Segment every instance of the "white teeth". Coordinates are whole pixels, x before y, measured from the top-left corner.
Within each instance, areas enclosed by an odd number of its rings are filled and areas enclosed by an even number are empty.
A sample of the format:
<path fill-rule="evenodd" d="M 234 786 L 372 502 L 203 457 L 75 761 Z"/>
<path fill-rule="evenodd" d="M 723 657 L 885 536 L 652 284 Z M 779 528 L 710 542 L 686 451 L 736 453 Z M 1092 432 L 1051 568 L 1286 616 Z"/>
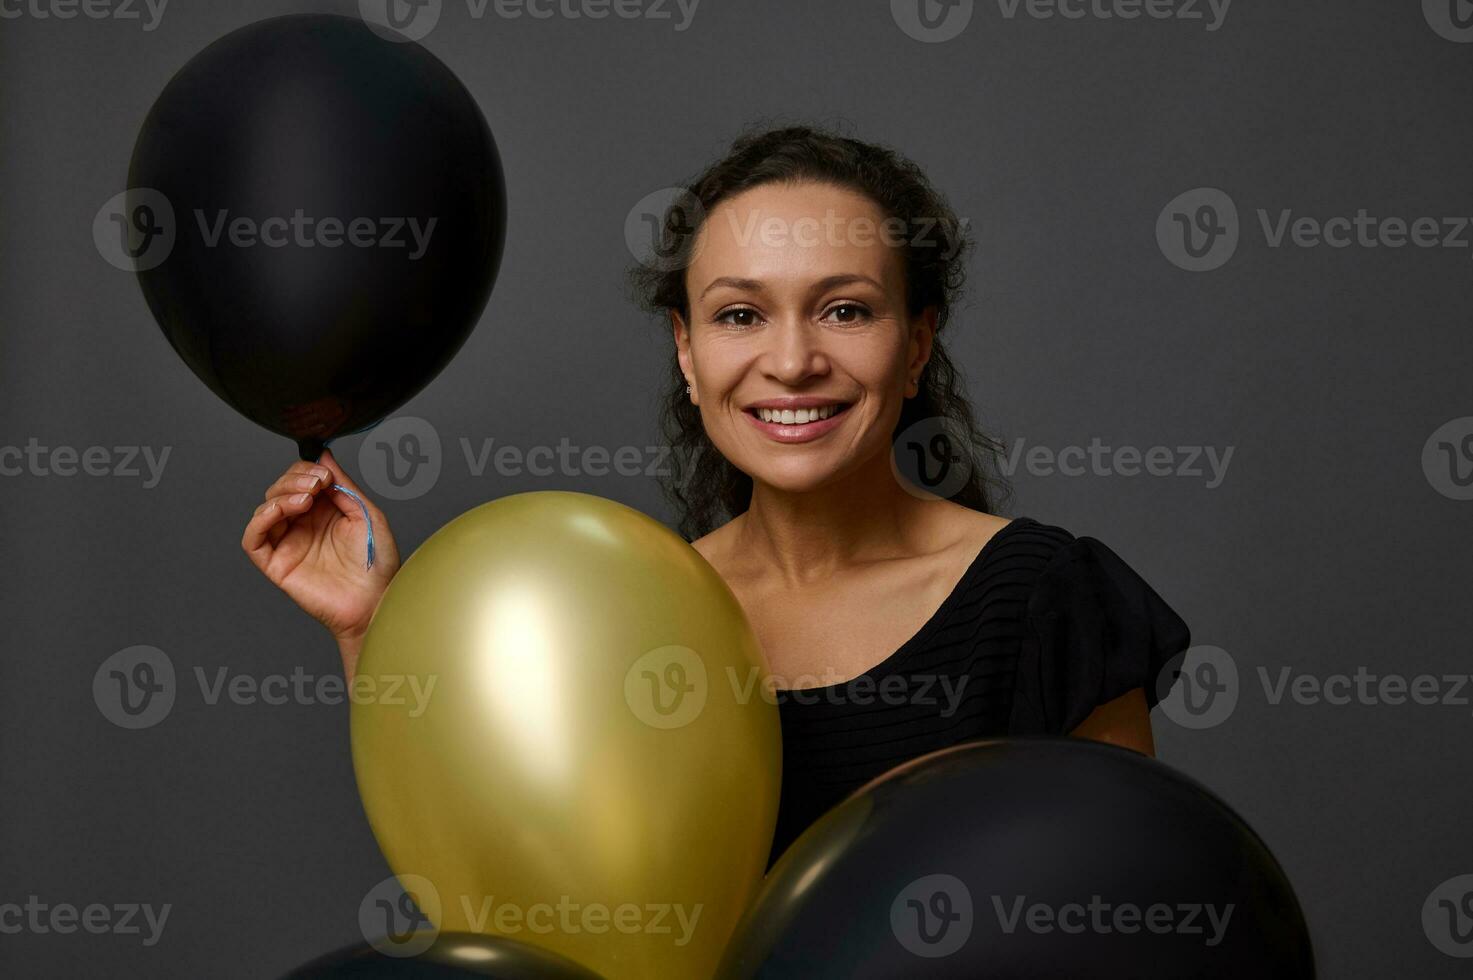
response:
<path fill-rule="evenodd" d="M 839 405 L 828 405 L 814 408 L 790 410 L 786 409 L 782 410 L 763 408 L 757 410 L 759 416 L 764 422 L 786 424 L 804 424 L 829 418 L 838 410 Z"/>

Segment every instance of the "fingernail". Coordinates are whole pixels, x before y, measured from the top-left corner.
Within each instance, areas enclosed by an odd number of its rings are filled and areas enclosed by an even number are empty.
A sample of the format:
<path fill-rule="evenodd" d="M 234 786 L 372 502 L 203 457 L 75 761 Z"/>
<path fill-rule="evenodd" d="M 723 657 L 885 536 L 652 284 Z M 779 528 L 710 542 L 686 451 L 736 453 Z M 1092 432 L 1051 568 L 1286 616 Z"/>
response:
<path fill-rule="evenodd" d="M 326 468 L 318 467 L 312 472 L 321 480 L 326 481 L 331 475 L 330 471 Z"/>
<path fill-rule="evenodd" d="M 304 487 L 310 491 L 316 489 L 321 481 L 321 477 L 315 476 L 304 477 L 299 480 L 299 487 Z"/>
<path fill-rule="evenodd" d="M 298 504 L 306 502 L 310 497 L 311 495 L 307 493 L 301 493 L 296 495 L 292 498 L 293 502 Z"/>

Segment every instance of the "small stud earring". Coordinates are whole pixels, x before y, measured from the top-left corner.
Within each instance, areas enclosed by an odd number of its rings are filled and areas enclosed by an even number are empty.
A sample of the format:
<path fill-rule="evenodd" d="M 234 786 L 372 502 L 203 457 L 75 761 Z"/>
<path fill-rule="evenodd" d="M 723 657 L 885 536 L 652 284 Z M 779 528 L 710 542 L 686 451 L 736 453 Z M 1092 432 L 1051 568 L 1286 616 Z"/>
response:
<path fill-rule="evenodd" d="M 691 391 L 691 385 L 687 383 L 686 388 L 686 392 L 688 395 Z"/>

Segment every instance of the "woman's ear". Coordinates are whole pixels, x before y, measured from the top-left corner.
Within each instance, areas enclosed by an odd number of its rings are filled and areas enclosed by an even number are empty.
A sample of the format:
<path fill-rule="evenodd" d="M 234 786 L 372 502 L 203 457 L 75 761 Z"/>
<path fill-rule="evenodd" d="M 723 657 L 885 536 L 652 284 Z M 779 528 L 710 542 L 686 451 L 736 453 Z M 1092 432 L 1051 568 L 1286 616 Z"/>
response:
<path fill-rule="evenodd" d="M 680 369 L 687 379 L 691 386 L 692 401 L 695 400 L 694 384 L 693 380 L 694 376 L 690 351 L 690 335 L 687 325 L 679 312 L 671 309 L 670 314 L 672 329 L 677 350 L 677 358 Z"/>
<path fill-rule="evenodd" d="M 907 370 L 907 379 L 918 384 L 918 380 L 930 358 L 939 314 L 934 306 L 925 309 L 911 320 L 911 332 Z"/>

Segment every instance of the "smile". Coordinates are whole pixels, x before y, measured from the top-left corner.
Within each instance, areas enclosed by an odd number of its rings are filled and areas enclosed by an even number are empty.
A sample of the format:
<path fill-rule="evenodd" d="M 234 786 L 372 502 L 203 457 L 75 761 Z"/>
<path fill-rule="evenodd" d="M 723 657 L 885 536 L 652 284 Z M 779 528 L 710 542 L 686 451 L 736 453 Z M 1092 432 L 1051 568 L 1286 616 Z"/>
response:
<path fill-rule="evenodd" d="M 743 412 L 760 431 L 777 441 L 788 443 L 806 442 L 820 437 L 838 426 L 850 404 L 837 402 L 796 407 L 782 407 L 762 405 L 750 407 Z"/>

